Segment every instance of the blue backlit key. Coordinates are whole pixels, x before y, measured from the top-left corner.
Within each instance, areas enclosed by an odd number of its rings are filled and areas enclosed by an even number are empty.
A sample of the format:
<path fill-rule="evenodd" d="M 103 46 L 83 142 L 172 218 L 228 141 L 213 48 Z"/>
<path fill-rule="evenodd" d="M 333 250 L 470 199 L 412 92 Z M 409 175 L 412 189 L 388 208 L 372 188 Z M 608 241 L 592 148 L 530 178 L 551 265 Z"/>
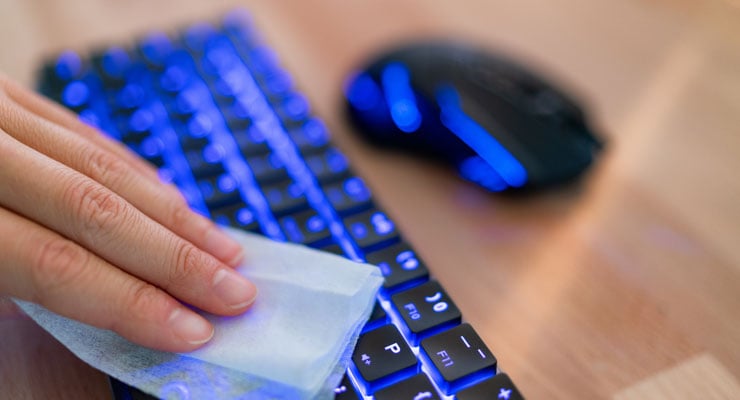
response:
<path fill-rule="evenodd" d="M 357 392 L 354 387 L 351 383 L 346 373 L 343 378 L 338 387 L 334 389 L 335 395 L 334 400 L 361 400 Z"/>
<path fill-rule="evenodd" d="M 292 242 L 315 246 L 325 243 L 331 240 L 331 236 L 327 225 L 323 218 L 314 211 L 310 209 L 280 218 L 278 221 L 286 237 Z"/>
<path fill-rule="evenodd" d="M 345 226 L 354 240 L 364 249 L 374 249 L 390 242 L 397 240 L 398 236 L 395 225 L 392 220 L 389 219 L 385 213 L 376 209 L 372 209 L 343 219 Z"/>
<path fill-rule="evenodd" d="M 256 126 L 252 125 L 250 128 L 242 131 L 234 130 L 234 137 L 242 154 L 246 156 L 250 156 L 264 154 L 262 155 L 269 153 L 270 149 L 262 132 Z"/>
<path fill-rule="evenodd" d="M 240 202 L 234 204 L 218 208 L 211 211 L 211 216 L 213 220 L 219 224 L 256 232 L 260 232 L 260 226 L 254 213 L 245 203 Z"/>
<path fill-rule="evenodd" d="M 418 374 L 410 378 L 404 380 L 393 385 L 378 391 L 375 394 L 375 400 L 439 400 L 440 397 L 427 376 L 423 374 Z"/>
<path fill-rule="evenodd" d="M 288 133 L 300 152 L 305 155 L 312 154 L 326 149 L 329 143 L 329 135 L 326 128 L 322 122 L 315 118 L 309 118 L 300 126 L 289 130 Z"/>
<path fill-rule="evenodd" d="M 457 400 L 487 400 L 491 399 L 496 400 L 524 400 L 524 398 L 510 379 L 507 374 L 501 373 L 493 377 L 461 391 L 457 393 Z"/>
<path fill-rule="evenodd" d="M 395 378 L 414 374 L 419 369 L 416 358 L 396 327 L 392 325 L 386 325 L 361 335 L 356 346 L 352 359 L 356 368 L 367 387 L 368 392 L 372 393 L 379 387 L 389 383 Z"/>
<path fill-rule="evenodd" d="M 365 332 L 372 330 L 380 326 L 387 324 L 388 320 L 387 314 L 385 310 L 382 306 L 379 301 L 376 301 L 374 307 L 368 320 L 363 329 L 364 333 Z"/>
<path fill-rule="evenodd" d="M 376 265 L 380 268 L 385 280 L 383 286 L 384 291 L 392 292 L 412 286 L 428 279 L 429 273 L 423 262 L 415 252 L 404 241 L 376 251 L 366 253 L 366 261 L 371 264 Z"/>
<path fill-rule="evenodd" d="M 197 183 L 203 198 L 207 206 L 212 209 L 235 203 L 241 200 L 240 194 L 238 190 L 238 181 L 232 176 L 228 174 L 222 174 L 224 175 L 210 177 L 199 180 Z"/>
<path fill-rule="evenodd" d="M 437 281 L 430 281 L 421 285 L 393 295 L 391 299 L 392 303 L 403 319 L 411 334 L 412 340 L 415 344 L 417 337 L 422 336 L 451 325 L 459 323 L 461 319 L 460 311 Z"/>
<path fill-rule="evenodd" d="M 341 178 L 349 173 L 349 165 L 345 156 L 337 149 L 329 146 L 325 151 L 315 154 L 306 157 L 306 162 L 309 168 L 319 182 L 327 182 Z"/>
<path fill-rule="evenodd" d="M 356 176 L 350 176 L 338 181 L 327 184 L 323 186 L 324 191 L 334 209 L 341 215 L 347 215 L 371 206 L 370 199 L 371 195 L 363 180 Z"/>
<path fill-rule="evenodd" d="M 497 360 L 470 325 L 466 323 L 420 341 L 421 349 L 427 358 L 432 362 L 440 380 L 437 382 L 442 390 L 449 394 L 465 384 L 467 380 L 478 378 L 487 375 L 494 375 L 496 367 Z"/>
<path fill-rule="evenodd" d="M 270 206 L 271 211 L 277 216 L 281 216 L 288 213 L 308 207 L 307 200 L 301 185 L 291 180 L 286 180 L 272 184 L 265 185 L 261 188 Z"/>
<path fill-rule="evenodd" d="M 284 180 L 288 178 L 288 174 L 283 163 L 275 153 L 258 155 L 247 158 L 247 162 L 256 180 L 261 184 L 269 183 Z"/>
<path fill-rule="evenodd" d="M 186 152 L 185 156 L 192 172 L 196 178 L 202 178 L 219 174 L 226 172 L 222 163 L 225 156 L 225 151 L 220 145 L 208 145 L 202 150 L 193 150 Z"/>

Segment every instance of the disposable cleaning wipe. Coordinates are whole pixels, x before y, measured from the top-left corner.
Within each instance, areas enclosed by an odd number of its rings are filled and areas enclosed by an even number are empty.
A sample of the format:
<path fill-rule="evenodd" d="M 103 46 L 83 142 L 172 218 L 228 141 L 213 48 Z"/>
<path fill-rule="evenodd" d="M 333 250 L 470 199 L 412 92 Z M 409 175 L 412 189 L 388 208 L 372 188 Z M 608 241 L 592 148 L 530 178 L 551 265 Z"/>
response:
<path fill-rule="evenodd" d="M 200 313 L 215 325 L 215 334 L 212 340 L 202 348 L 190 353 L 178 354 L 152 350 L 132 343 L 113 332 L 96 328 L 55 314 L 35 304 L 16 300 L 19 306 L 33 319 L 80 358 L 94 367 L 124 382 L 156 397 L 173 399 L 334 399 L 333 390 L 339 383 L 347 367 L 357 338 L 373 307 L 376 294 L 383 280 L 377 267 L 353 262 L 340 257 L 301 246 L 277 242 L 229 228 L 228 233 L 242 245 L 247 259 L 237 270 L 257 285 L 258 297 L 251 309 L 241 316 L 223 317 Z"/>

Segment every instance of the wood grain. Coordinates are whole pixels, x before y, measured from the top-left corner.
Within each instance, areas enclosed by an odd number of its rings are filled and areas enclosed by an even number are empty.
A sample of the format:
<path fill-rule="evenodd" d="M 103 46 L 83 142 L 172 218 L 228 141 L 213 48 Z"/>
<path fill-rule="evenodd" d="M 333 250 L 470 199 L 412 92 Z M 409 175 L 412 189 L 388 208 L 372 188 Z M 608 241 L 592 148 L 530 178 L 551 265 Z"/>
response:
<path fill-rule="evenodd" d="M 407 0 L 357 1 L 324 0 L 308 2 L 246 1 L 255 21 L 331 129 L 336 140 L 440 280 L 525 395 L 532 399 L 675 398 L 675 387 L 716 388 L 700 392 L 704 398 L 740 398 L 737 384 L 740 373 L 740 276 L 740 178 L 740 8 L 736 0 L 694 2 L 683 0 L 527 0 L 516 2 L 477 0 L 462 2 Z M 587 104 L 593 121 L 608 139 L 607 150 L 598 165 L 581 182 L 533 197 L 488 195 L 464 183 L 446 169 L 396 154 L 379 152 L 359 141 L 339 113 L 343 80 L 366 56 L 395 43 L 427 36 L 460 38 L 512 55 L 562 82 Z M 59 2 L 39 1 L 0 2 L 1 71 L 30 85 L 40 57 L 63 48 L 85 49 L 105 43 L 127 41 L 151 27 L 172 28 L 197 19 L 216 17 L 235 2 L 159 1 L 120 2 L 83 0 Z M 81 363 L 29 321 L 0 320 L 0 398 L 102 398 L 108 394 L 103 377 Z"/>

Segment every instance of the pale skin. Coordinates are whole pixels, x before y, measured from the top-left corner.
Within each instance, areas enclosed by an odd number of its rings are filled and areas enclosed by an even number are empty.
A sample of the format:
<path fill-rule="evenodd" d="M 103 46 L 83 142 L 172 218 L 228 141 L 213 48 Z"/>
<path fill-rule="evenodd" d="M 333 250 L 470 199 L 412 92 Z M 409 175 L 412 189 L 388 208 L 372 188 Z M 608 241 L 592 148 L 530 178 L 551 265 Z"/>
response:
<path fill-rule="evenodd" d="M 192 306 L 217 315 L 237 315 L 246 311 L 254 300 L 257 292 L 254 285 L 234 270 L 244 257 L 241 248 L 207 219 L 191 211 L 176 189 L 160 182 L 154 169 L 125 148 L 80 121 L 67 110 L 0 75 L 0 318 L 18 312 L 6 298 L 13 297 L 37 303 L 56 313 L 105 329 L 109 329 L 138 344 L 165 351 L 186 352 L 200 347 L 212 338 L 214 331 L 210 323 L 192 310 Z"/>

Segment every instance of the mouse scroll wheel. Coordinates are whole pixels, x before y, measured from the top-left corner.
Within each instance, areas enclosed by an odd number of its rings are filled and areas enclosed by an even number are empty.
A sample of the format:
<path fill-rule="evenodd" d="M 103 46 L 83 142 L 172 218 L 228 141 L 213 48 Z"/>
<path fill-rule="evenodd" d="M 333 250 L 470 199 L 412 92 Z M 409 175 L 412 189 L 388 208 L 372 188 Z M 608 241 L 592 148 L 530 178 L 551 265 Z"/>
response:
<path fill-rule="evenodd" d="M 545 117 L 554 116 L 561 113 L 564 107 L 564 103 L 560 97 L 547 90 L 540 90 L 542 91 L 528 93 L 530 108 L 534 114 Z"/>

